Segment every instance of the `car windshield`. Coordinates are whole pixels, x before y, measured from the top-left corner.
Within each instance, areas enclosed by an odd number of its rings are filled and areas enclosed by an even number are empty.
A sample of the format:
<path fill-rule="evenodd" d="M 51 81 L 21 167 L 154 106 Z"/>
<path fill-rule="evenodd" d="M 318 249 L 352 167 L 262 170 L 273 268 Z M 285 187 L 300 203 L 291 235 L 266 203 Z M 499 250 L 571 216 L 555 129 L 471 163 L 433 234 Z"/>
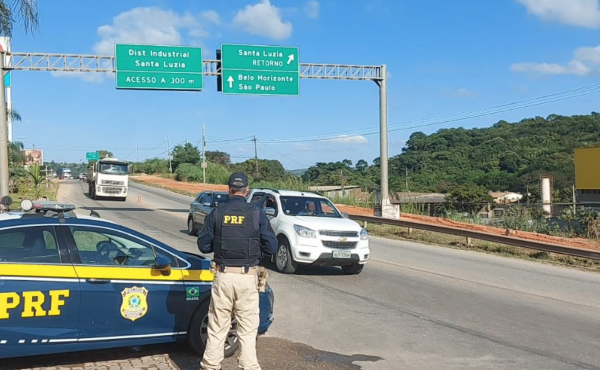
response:
<path fill-rule="evenodd" d="M 226 203 L 228 202 L 230 198 L 228 193 L 215 193 L 214 196 L 214 202 L 215 206 L 218 206 L 219 204 Z"/>
<path fill-rule="evenodd" d="M 119 163 L 100 163 L 100 173 L 105 174 L 121 175 L 125 175 L 128 174 L 128 168 L 127 164 Z"/>
<path fill-rule="evenodd" d="M 329 217 L 338 218 L 342 217 L 333 204 L 329 200 L 322 198 L 303 197 L 285 196 L 280 197 L 283 210 L 286 215 L 299 216 Z"/>

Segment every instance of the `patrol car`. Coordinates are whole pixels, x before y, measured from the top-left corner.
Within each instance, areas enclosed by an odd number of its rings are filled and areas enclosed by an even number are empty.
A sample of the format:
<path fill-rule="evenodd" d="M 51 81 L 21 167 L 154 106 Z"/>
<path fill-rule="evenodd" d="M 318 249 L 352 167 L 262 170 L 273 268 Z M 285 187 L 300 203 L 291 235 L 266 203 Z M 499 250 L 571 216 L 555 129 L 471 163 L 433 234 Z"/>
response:
<path fill-rule="evenodd" d="M 74 214 L 74 206 L 54 203 L 35 203 L 24 201 L 22 207 L 26 212 L 8 212 L 0 214 L 0 359 L 4 358 L 161 343 L 187 339 L 190 346 L 199 354 L 203 353 L 207 337 L 207 316 L 213 275 L 210 271 L 210 260 L 198 255 L 179 251 L 141 233 L 95 216 L 79 216 Z M 268 286 L 266 292 L 260 295 L 260 333 L 266 332 L 273 319 L 273 292 Z M 226 342 L 225 356 L 232 356 L 239 346 L 236 328 L 237 324 L 234 320 Z"/>

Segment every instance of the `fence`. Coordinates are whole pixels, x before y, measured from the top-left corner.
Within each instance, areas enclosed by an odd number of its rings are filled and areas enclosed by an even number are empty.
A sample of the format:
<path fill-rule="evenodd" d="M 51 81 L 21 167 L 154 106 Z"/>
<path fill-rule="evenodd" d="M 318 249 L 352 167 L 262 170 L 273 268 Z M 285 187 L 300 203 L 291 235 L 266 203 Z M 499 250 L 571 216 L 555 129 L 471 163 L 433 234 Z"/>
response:
<path fill-rule="evenodd" d="M 480 231 L 468 230 L 450 226 L 436 225 L 414 221 L 388 219 L 379 217 L 358 215 L 349 215 L 352 220 L 364 222 L 365 228 L 368 223 L 383 224 L 409 228 L 409 232 L 413 229 L 418 229 L 428 231 L 448 234 L 458 236 L 465 237 L 469 246 L 472 242 L 472 239 L 482 240 L 548 252 L 599 260 L 600 260 L 600 251 L 591 250 L 564 246 L 562 245 L 523 239 L 511 236 L 506 236 L 486 233 Z"/>

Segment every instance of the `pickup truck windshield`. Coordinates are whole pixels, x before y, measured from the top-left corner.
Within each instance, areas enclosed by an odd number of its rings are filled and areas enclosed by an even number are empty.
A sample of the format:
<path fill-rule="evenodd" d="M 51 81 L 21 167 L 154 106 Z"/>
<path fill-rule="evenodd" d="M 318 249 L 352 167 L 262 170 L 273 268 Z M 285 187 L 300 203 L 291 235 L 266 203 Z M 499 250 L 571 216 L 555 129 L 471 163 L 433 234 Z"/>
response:
<path fill-rule="evenodd" d="M 103 174 L 122 175 L 127 175 L 128 173 L 128 165 L 126 164 L 112 163 L 100 163 L 99 167 L 100 171 L 99 172 Z"/>
<path fill-rule="evenodd" d="M 329 200 L 321 198 L 301 197 L 285 196 L 281 196 L 282 207 L 285 214 L 293 216 L 308 216 L 323 217 L 342 218 L 340 214 Z"/>

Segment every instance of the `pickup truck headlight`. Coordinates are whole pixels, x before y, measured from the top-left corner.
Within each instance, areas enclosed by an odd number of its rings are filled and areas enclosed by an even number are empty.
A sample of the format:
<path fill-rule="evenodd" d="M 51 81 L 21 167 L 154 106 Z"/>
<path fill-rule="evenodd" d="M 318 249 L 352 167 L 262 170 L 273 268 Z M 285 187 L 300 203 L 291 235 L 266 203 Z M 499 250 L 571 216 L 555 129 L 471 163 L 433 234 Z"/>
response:
<path fill-rule="evenodd" d="M 309 238 L 316 238 L 316 232 L 313 230 L 302 226 L 296 225 L 294 225 L 294 228 L 297 234 L 302 237 Z"/>
<path fill-rule="evenodd" d="M 360 235 L 360 239 L 362 240 L 366 240 L 368 239 L 368 235 L 367 231 L 363 228 L 362 230 L 361 228 Z"/>

